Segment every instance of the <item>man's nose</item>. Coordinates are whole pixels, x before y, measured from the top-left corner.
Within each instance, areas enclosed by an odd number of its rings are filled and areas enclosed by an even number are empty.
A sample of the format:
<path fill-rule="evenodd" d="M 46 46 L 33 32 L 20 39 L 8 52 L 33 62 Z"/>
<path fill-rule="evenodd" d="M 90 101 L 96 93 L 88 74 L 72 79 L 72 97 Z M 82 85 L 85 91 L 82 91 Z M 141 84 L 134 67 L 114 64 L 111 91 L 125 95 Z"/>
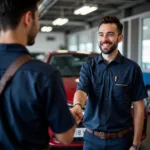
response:
<path fill-rule="evenodd" d="M 103 36 L 103 41 L 107 41 L 108 40 L 108 36 L 106 35 Z"/>
<path fill-rule="evenodd" d="M 107 34 L 105 35 L 104 33 L 101 37 L 100 35 L 100 39 L 99 39 L 101 43 L 106 42 L 110 41 L 109 40 L 109 38 Z"/>

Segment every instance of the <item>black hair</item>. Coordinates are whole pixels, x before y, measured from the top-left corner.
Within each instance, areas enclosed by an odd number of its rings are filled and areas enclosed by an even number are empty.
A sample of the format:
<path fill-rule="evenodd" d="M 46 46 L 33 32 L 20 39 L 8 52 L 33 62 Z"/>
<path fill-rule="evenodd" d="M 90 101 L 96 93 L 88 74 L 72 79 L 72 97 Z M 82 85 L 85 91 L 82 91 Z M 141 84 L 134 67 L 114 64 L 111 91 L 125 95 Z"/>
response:
<path fill-rule="evenodd" d="M 37 6 L 40 1 L 41 0 L 0 0 L 0 30 L 4 30 L 5 31 L 9 29 L 15 29 L 18 25 L 23 14 L 27 12 L 27 11 L 31 11 L 32 15 L 33 19 L 34 18 L 34 14 L 37 9 Z"/>
<path fill-rule="evenodd" d="M 101 20 L 99 26 L 99 27 L 103 24 L 116 24 L 119 36 L 121 33 L 122 35 L 123 26 L 118 18 L 114 16 L 104 16 Z"/>

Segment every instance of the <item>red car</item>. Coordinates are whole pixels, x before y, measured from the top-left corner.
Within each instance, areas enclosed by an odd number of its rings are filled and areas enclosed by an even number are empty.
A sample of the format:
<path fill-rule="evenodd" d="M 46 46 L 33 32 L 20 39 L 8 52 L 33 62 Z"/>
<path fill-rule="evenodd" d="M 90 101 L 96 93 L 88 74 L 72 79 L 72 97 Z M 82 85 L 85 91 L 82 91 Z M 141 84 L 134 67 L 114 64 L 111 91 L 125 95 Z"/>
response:
<path fill-rule="evenodd" d="M 73 97 L 76 90 L 76 88 L 78 81 L 80 69 L 82 65 L 82 64 L 91 59 L 94 57 L 98 56 L 98 53 L 94 53 L 76 52 L 71 52 L 60 50 L 62 51 L 50 52 L 48 55 L 46 62 L 52 65 L 57 68 L 60 72 L 61 73 L 65 89 L 67 95 L 68 105 L 70 107 L 72 107 L 73 101 Z M 83 145 L 83 137 L 85 129 L 81 122 L 76 129 L 73 142 L 69 145 L 66 146 L 68 147 L 82 147 Z M 52 131 L 49 129 L 50 140 L 49 144 L 53 147 L 64 147 L 64 145 L 60 143 L 56 140 L 54 135 Z M 146 136 L 147 118 L 147 112 L 145 108 L 145 119 L 143 132 L 142 141 Z M 132 116 L 133 114 L 133 110 L 131 106 Z"/>

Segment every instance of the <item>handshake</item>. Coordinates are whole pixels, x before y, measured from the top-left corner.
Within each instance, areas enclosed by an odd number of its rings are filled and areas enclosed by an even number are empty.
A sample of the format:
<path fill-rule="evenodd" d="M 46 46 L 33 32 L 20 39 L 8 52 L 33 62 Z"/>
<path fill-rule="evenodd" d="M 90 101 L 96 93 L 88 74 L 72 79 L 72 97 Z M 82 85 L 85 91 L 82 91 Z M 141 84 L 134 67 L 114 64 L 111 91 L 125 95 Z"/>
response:
<path fill-rule="evenodd" d="M 83 118 L 82 105 L 80 103 L 76 103 L 73 108 L 70 109 L 70 110 L 76 121 L 77 126 L 80 122 L 81 122 Z"/>

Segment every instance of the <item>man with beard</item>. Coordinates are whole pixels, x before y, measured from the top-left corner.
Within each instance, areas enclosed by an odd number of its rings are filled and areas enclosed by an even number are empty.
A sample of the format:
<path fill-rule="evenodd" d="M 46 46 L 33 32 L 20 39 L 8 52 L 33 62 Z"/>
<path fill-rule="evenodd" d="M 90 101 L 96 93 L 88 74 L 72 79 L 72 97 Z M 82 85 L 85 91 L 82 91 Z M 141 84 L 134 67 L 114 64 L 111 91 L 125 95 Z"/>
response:
<path fill-rule="evenodd" d="M 87 128 L 84 135 L 84 150 L 138 150 L 141 143 L 141 138 L 143 126 L 144 116 L 144 104 L 143 99 L 147 97 L 146 89 L 143 82 L 141 69 L 135 62 L 121 55 L 117 48 L 118 47 L 118 43 L 122 41 L 123 37 L 122 32 L 123 27 L 119 20 L 114 16 L 106 16 L 101 19 L 99 27 L 99 40 L 98 40 L 101 53 L 98 57 L 93 59 L 82 66 L 80 73 L 79 84 L 78 82 L 77 90 L 74 96 L 74 106 L 71 110 L 77 115 L 81 113 L 83 107 L 85 107 L 85 111 L 83 121 L 84 126 Z M 130 112 L 131 104 L 133 102 L 134 110 L 134 134 L 133 136 L 131 130 L 132 124 L 132 117 Z"/>
<path fill-rule="evenodd" d="M 55 134 L 56 138 L 62 143 L 67 144 L 72 141 L 76 125 L 74 117 L 71 114 L 66 102 L 66 97 L 60 74 L 60 73 L 49 65 L 37 60 L 31 60 L 23 65 L 16 73 L 15 75 L 4 90 L 1 96 L 0 103 L 0 150 L 44 150 L 48 149 L 49 138 L 48 131 L 49 126 Z M 12 64 L 12 62 L 21 56 L 26 55 L 30 55 L 27 49 L 26 50 L 26 45 L 30 45 L 34 44 L 35 37 L 39 29 L 39 25 L 38 21 L 39 17 L 37 6 L 40 0 L 0 0 L 0 31 L 1 29 L 0 38 L 0 77 L 2 77 L 7 68 Z"/>

